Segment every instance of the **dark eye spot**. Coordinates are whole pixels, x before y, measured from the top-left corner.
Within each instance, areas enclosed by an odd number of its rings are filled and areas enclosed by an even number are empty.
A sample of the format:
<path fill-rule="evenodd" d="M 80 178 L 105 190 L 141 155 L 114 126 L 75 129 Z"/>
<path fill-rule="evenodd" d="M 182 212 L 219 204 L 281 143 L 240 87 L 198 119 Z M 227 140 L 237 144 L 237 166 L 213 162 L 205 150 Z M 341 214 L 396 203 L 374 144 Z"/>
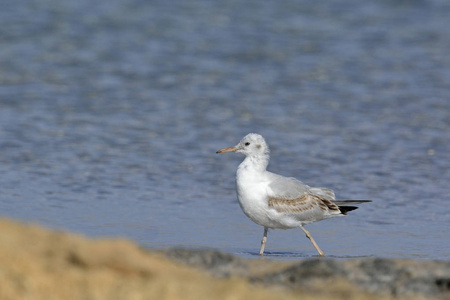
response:
<path fill-rule="evenodd" d="M 250 144 L 251 143 L 247 142 L 246 141 L 245 146 L 249 146 Z"/>

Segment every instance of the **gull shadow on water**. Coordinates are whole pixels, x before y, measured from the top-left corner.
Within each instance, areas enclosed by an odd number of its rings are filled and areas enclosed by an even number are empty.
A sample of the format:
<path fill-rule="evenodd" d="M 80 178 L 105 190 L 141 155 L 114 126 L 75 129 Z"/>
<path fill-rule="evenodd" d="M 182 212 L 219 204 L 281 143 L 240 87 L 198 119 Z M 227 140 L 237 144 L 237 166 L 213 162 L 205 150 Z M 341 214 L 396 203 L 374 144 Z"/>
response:
<path fill-rule="evenodd" d="M 341 259 L 351 259 L 366 258 L 375 257 L 377 256 L 372 254 L 370 255 L 327 255 L 326 257 L 330 258 Z"/>
<path fill-rule="evenodd" d="M 367 222 L 374 225 L 393 225 L 396 223 L 391 222 L 376 220 L 368 220 Z"/>
<path fill-rule="evenodd" d="M 291 252 L 277 251 L 265 251 L 263 257 L 268 258 L 272 258 L 270 257 L 277 258 L 301 258 L 320 257 L 317 255 L 318 256 L 313 256 L 302 253 Z M 235 253 L 236 255 L 245 256 L 260 257 L 259 252 L 249 251 L 240 251 L 242 252 L 237 252 Z"/>
<path fill-rule="evenodd" d="M 302 258 L 306 259 L 313 258 L 321 258 L 319 255 L 313 255 L 302 253 L 295 252 L 275 251 L 265 251 L 263 258 L 279 258 L 283 259 L 296 258 Z M 355 259 L 362 258 L 377 257 L 374 255 L 327 255 L 322 258 L 344 259 Z M 249 251 L 242 251 L 240 252 L 235 252 L 236 255 L 243 256 L 260 257 L 259 252 Z"/>

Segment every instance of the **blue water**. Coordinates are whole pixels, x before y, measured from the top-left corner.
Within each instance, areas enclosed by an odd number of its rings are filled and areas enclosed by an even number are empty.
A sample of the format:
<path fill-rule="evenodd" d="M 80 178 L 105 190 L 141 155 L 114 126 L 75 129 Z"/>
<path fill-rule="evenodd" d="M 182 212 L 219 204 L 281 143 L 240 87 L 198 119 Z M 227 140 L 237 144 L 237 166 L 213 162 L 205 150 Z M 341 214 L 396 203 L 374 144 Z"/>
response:
<path fill-rule="evenodd" d="M 348 216 L 312 224 L 307 227 L 326 254 L 336 257 L 357 257 L 374 256 L 422 259 L 450 259 L 450 55 L 450 4 L 446 1 L 370 1 L 344 0 L 320 3 L 308 1 L 169 1 L 119 0 L 99 1 L 38 0 L 3 3 L 0 18 L 0 216 L 14 219 L 40 223 L 52 228 L 75 231 L 93 237 L 126 237 L 150 248 L 166 248 L 176 246 L 217 249 L 247 257 L 256 257 L 263 230 L 244 216 L 236 200 L 234 181 L 235 171 L 242 158 L 236 154 L 214 154 L 217 149 L 236 144 L 246 133 L 255 132 L 264 135 L 272 150 L 271 171 L 300 179 L 308 185 L 333 188 L 338 199 L 373 199 Z M 316 252 L 301 230 L 269 231 L 267 253 L 273 258 L 299 258 L 315 256 Z"/>

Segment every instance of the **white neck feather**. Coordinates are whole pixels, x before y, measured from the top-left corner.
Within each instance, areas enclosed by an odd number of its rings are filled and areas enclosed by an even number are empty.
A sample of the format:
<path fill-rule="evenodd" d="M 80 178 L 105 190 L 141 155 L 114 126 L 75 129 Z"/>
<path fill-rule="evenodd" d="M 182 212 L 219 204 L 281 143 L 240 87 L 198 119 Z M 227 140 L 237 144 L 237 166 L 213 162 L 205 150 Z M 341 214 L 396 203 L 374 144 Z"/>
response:
<path fill-rule="evenodd" d="M 261 154 L 257 155 L 250 155 L 245 158 L 243 162 L 239 165 L 238 170 L 238 172 L 244 170 L 256 172 L 265 172 L 268 165 L 270 159 L 270 155 L 268 154 Z"/>

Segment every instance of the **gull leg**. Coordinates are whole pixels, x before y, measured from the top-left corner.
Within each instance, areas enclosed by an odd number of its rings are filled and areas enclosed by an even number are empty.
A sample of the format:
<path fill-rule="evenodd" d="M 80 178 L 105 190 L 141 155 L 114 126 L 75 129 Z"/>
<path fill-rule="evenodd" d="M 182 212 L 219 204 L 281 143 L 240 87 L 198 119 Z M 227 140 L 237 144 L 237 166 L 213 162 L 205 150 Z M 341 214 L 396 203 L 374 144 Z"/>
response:
<path fill-rule="evenodd" d="M 265 246 L 267 239 L 268 228 L 266 227 L 264 227 L 264 233 L 263 238 L 261 242 L 261 247 L 259 255 L 262 256 L 263 256 Z"/>
<path fill-rule="evenodd" d="M 305 232 L 307 238 L 310 239 L 311 242 L 318 252 L 320 256 L 325 256 L 325 253 L 320 249 L 310 233 L 302 226 L 299 227 Z"/>

